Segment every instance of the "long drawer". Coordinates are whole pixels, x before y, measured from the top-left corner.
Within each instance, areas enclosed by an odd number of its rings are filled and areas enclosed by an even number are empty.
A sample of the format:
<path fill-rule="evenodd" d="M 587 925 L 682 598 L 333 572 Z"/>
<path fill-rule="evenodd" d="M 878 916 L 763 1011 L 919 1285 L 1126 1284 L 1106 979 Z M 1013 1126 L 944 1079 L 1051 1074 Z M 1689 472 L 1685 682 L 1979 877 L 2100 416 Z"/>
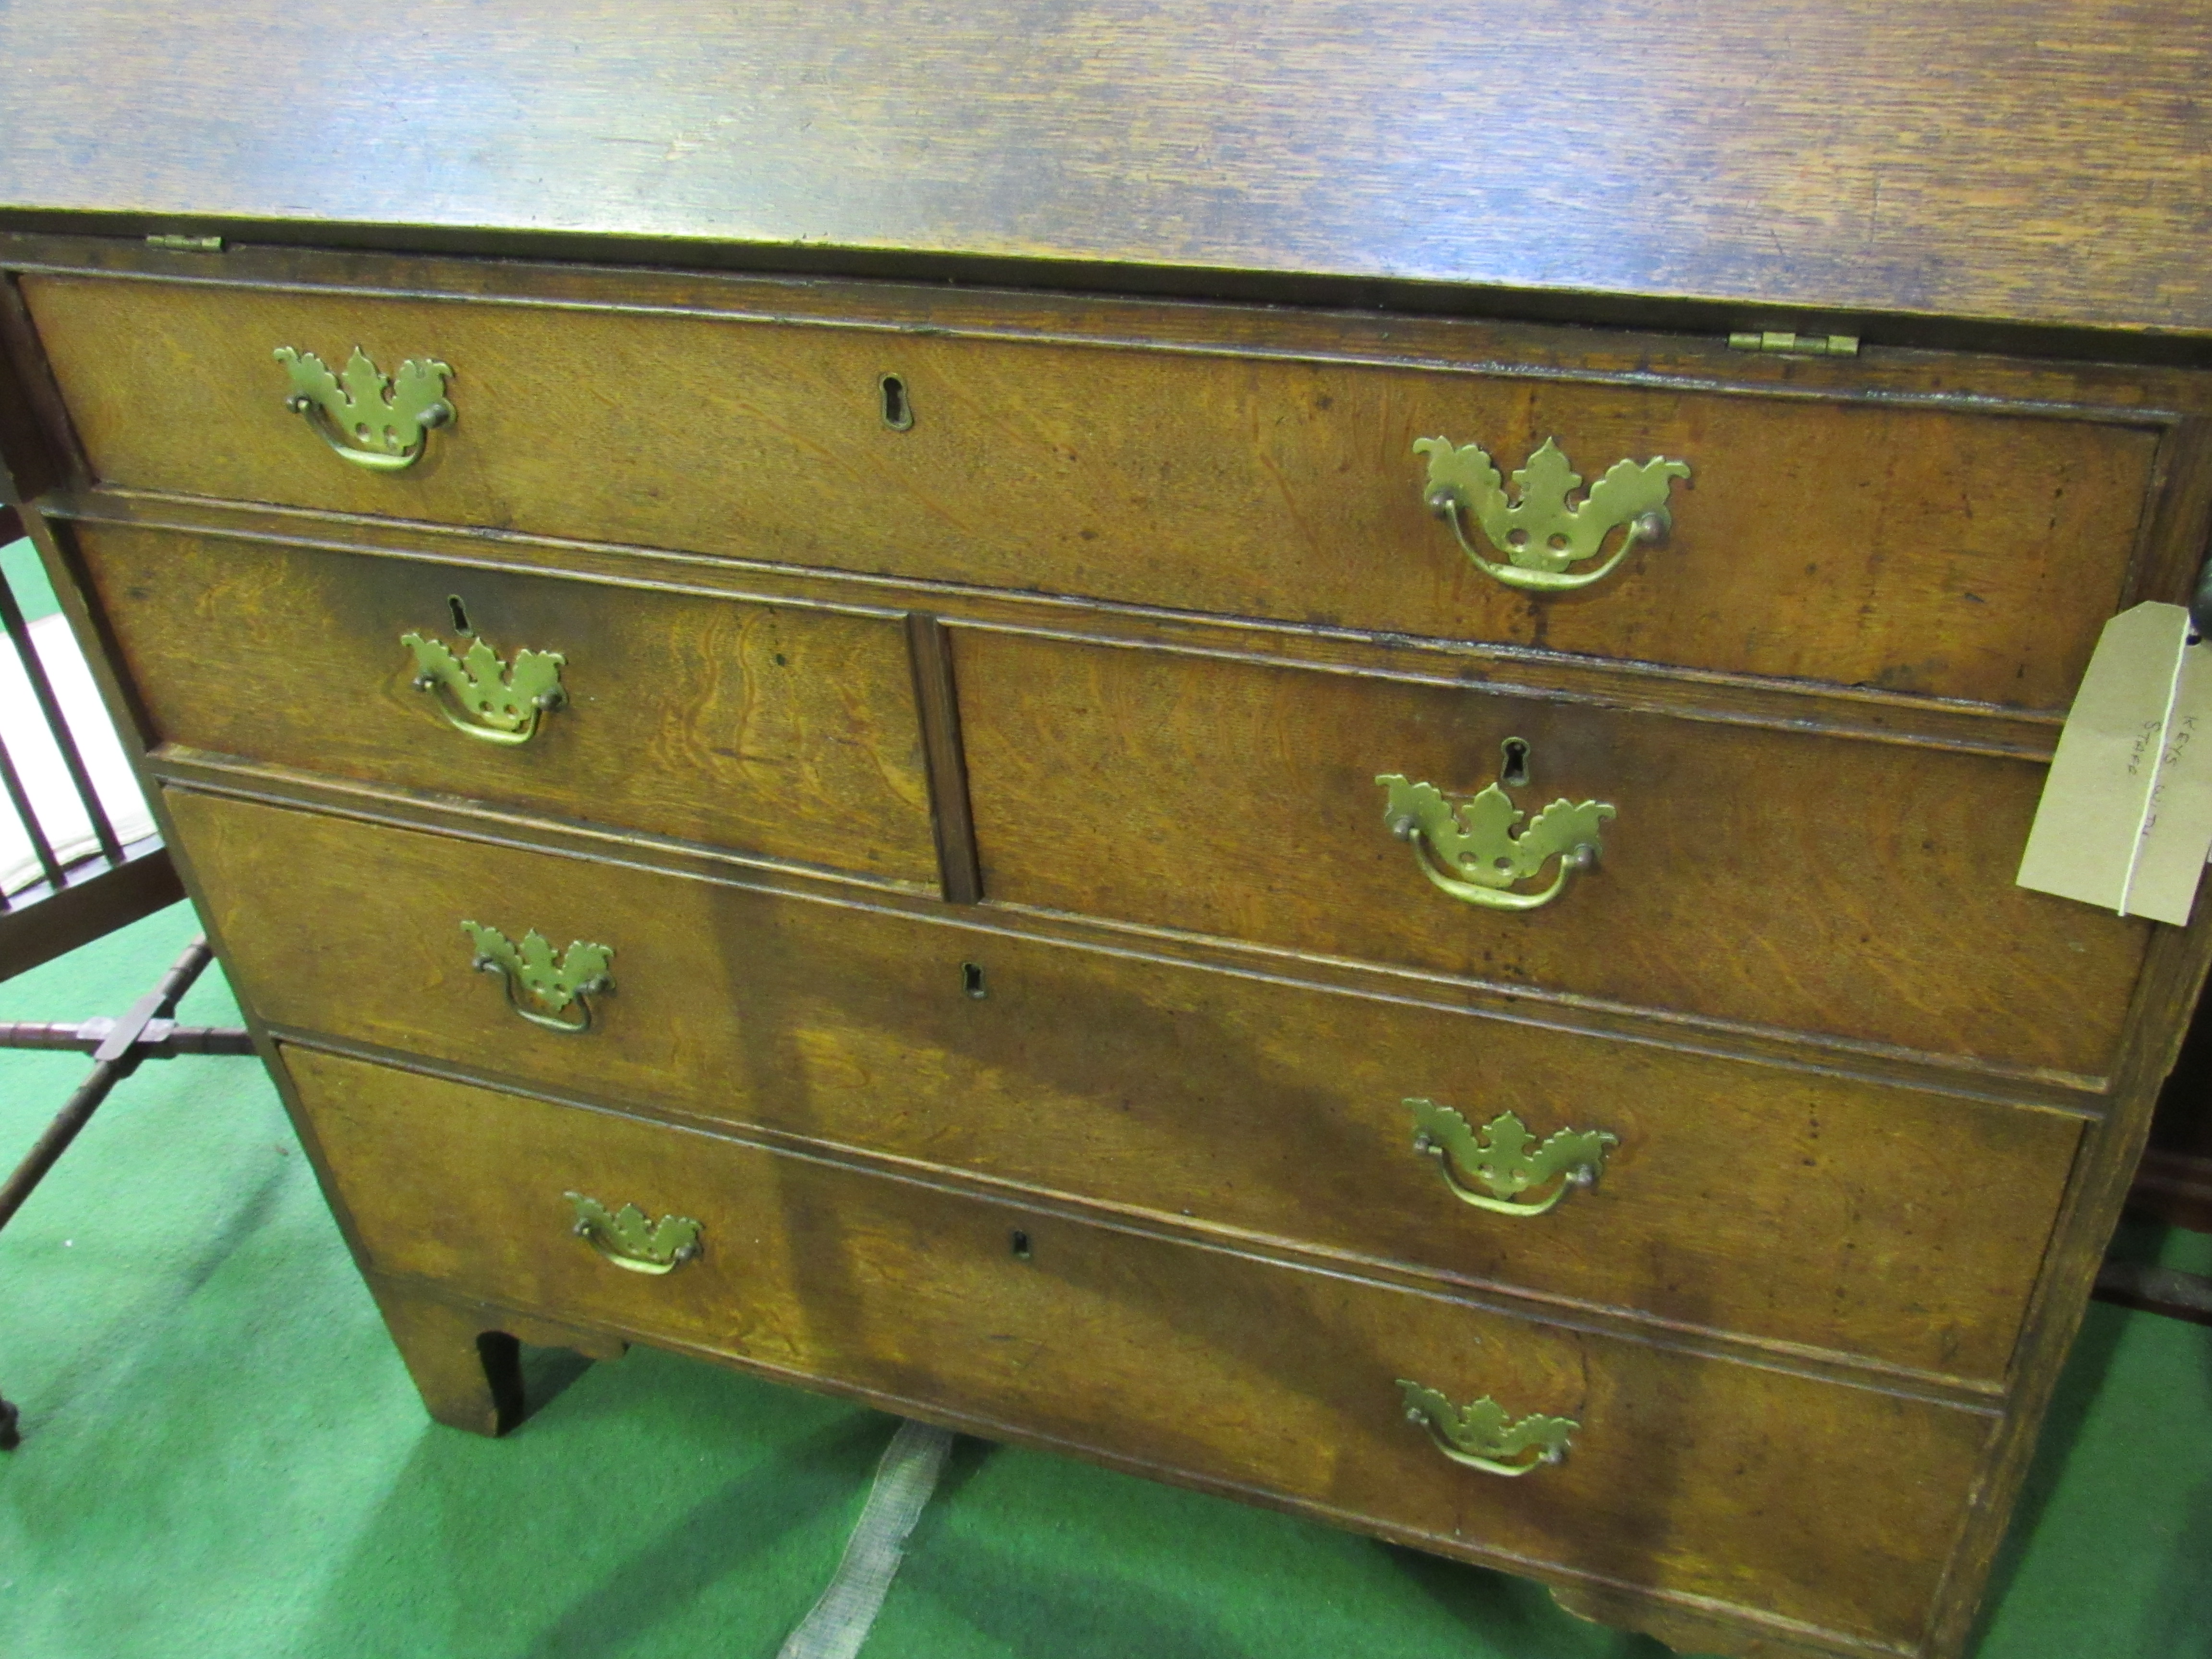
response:
<path fill-rule="evenodd" d="M 1300 1248 L 1980 1380 L 2003 1375 L 2071 1160 L 2079 1124 L 2058 1116 L 990 933 L 884 912 L 170 790 L 169 804 L 243 994 L 266 1019 L 611 1101 L 636 1101 L 1070 1196 L 1190 1227 L 1276 1239 Z M 587 998 L 592 1028 L 570 1036 L 515 1017 L 492 976 L 473 971 L 464 920 L 612 947 L 611 992 Z M 1525 1192 L 1540 1214 L 1462 1201 L 1498 1194 L 1446 1147 L 1417 1151 L 1416 1099 L 1457 1115 L 1472 1132 L 1606 1134 L 1594 1187 L 1564 1190 L 1561 1166 Z"/>
<path fill-rule="evenodd" d="M 2035 762 L 1629 712 L 1474 686 L 1419 683 L 961 629 L 955 653 L 975 820 L 987 898 L 1666 1010 L 2094 1077 L 2110 1067 L 2152 926 L 2017 887 L 2014 879 L 2046 771 Z M 1598 861 L 1540 908 L 1512 912 L 1461 902 L 1424 876 L 1434 851 L 1393 836 L 1391 775 L 1431 786 L 1464 805 L 1502 777 L 1514 738 L 1527 782 L 1504 792 L 1530 822 L 1553 800 L 1601 802 L 1613 815 L 1595 826 Z M 1510 890 L 1540 895 L 1560 879 L 1557 854 Z"/>
<path fill-rule="evenodd" d="M 1465 333 L 1477 371 L 951 337 L 882 327 L 825 327 L 624 306 L 620 311 L 32 275 L 21 285 L 96 476 L 126 487 L 508 529 L 1407 635 L 1545 646 L 1555 650 L 2053 708 L 2066 704 L 2102 621 L 2121 602 L 2155 462 L 2156 431 L 2122 418 L 2031 416 L 1717 385 L 1710 370 L 1677 384 L 1521 373 L 1489 333 Z M 1429 467 L 1415 441 L 1480 447 L 1504 483 L 1552 439 L 1563 456 L 1547 495 L 1538 461 L 1514 498 L 1540 515 L 1495 543 L 1468 525 L 1474 551 L 1492 566 L 1538 556 L 1571 470 L 1591 486 L 1616 463 L 1675 459 L 1670 538 L 1574 592 L 1533 592 L 1486 574 L 1428 507 Z M 374 473 L 336 458 L 286 401 L 294 386 L 276 349 L 316 353 L 335 373 L 360 346 L 387 376 L 405 359 L 447 364 L 454 416 L 409 469 Z M 1574 350 L 1637 368 L 1635 337 L 1577 336 Z M 1078 319 L 1143 338 L 1157 318 L 1096 307 Z M 729 305 L 792 306 L 790 292 L 732 289 Z M 1220 313 L 1223 337 L 1262 331 L 1249 313 Z M 1590 574 L 1620 540 L 1617 532 L 1569 574 Z M 928 300 L 915 296 L 905 328 L 929 326 Z"/>
<path fill-rule="evenodd" d="M 248 539 L 85 524 L 76 536 L 96 599 L 158 741 L 506 805 L 933 887 L 939 872 L 906 644 L 896 618 L 747 603 L 683 592 L 299 548 Z"/>
<path fill-rule="evenodd" d="M 1442 1551 L 1734 1604 L 1769 1617 L 1879 1641 L 1911 1642 L 1951 1548 L 1994 1416 L 1505 1316 L 1466 1303 L 1045 1215 L 658 1125 L 407 1074 L 292 1047 L 285 1061 L 371 1267 L 438 1281 L 511 1306 L 705 1349 L 799 1380 L 817 1380 L 1321 1511 Z M 1504 1475 L 1449 1461 L 1412 1408 L 1464 1407 L 1492 1399 L 1528 1443 L 1462 1438 L 1460 1451 L 1522 1473 Z"/>

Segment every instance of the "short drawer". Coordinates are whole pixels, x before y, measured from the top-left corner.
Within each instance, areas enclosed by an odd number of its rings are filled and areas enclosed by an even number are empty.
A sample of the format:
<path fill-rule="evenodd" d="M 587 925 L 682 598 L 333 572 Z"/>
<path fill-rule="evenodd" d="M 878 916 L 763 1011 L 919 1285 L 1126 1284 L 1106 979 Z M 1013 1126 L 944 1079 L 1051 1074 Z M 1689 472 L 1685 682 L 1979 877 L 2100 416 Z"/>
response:
<path fill-rule="evenodd" d="M 170 804 L 244 996 L 267 1020 L 528 1080 L 545 1088 L 750 1125 L 1212 1231 L 1335 1255 L 1978 1380 L 2002 1376 L 2072 1160 L 2079 1124 L 2058 1116 L 971 930 L 875 911 L 171 791 Z M 570 1036 L 516 1017 L 488 975 L 473 973 L 463 918 L 613 947 L 611 994 L 591 998 L 592 1029 Z M 1458 1191 L 1497 1200 L 1464 1157 L 1418 1152 L 1415 1098 L 1510 1139 L 1509 1112 L 1540 1141 L 1565 1130 L 1607 1136 L 1592 1188 L 1563 1186 L 1587 1150 L 1525 1188 L 1520 1211 L 1463 1201 Z"/>
<path fill-rule="evenodd" d="M 1479 641 L 2050 708 L 2067 703 L 2102 621 L 2121 604 L 2155 466 L 2157 429 L 2124 416 L 2055 418 L 2046 393 L 2034 417 L 1956 407 L 1728 385 L 1729 365 L 1700 364 L 1674 385 L 1644 367 L 1638 337 L 1429 328 L 1419 361 L 1464 353 L 1466 369 L 1392 365 L 1395 348 L 1356 320 L 1344 348 L 1382 361 L 1324 361 L 1259 343 L 1281 320 L 1228 308 L 1169 318 L 1186 335 L 1206 315 L 1238 354 L 1145 349 L 1163 319 L 1145 308 L 1068 302 L 1035 325 L 1097 331 L 1097 343 L 960 337 L 935 325 L 927 298 L 892 289 L 850 328 L 790 321 L 804 294 L 734 287 L 725 302 L 784 319 L 656 311 L 605 278 L 609 310 L 32 275 L 21 285 L 95 474 L 121 486 L 619 541 L 792 563 L 1437 638 Z M 1486 574 L 1427 507 L 1428 465 L 1415 441 L 1480 447 L 1505 482 L 1550 441 L 1590 486 L 1620 461 L 1680 460 L 1665 545 L 1639 546 L 1604 579 L 1568 592 L 1528 592 Z M 358 345 L 387 376 L 405 359 L 447 364 L 454 416 L 410 468 L 374 473 L 341 459 L 285 402 L 293 385 L 276 349 L 315 353 L 336 372 Z M 1509 570 L 1518 556 L 1468 524 L 1475 552 Z M 1568 574 L 1589 574 L 1620 541 L 1618 531 Z M 1939 398 L 1956 374 L 1931 361 L 1926 389 Z M 1561 372 L 1580 353 L 1613 374 Z"/>
<path fill-rule="evenodd" d="M 938 869 L 913 684 L 902 624 L 891 618 L 289 546 L 251 539 L 82 524 L 77 536 L 97 602 L 159 742 L 484 801 L 935 888 Z"/>
<path fill-rule="evenodd" d="M 1699 1016 L 2090 1077 L 2111 1066 L 2152 925 L 2016 887 L 2014 878 L 2046 770 L 2040 763 L 1518 696 L 1481 687 L 1419 683 L 961 629 L 956 649 L 968 768 L 986 898 Z M 1447 895 L 1423 872 L 1438 856 L 1427 843 L 1394 837 L 1389 775 L 1432 786 L 1462 806 L 1501 779 L 1515 738 L 1528 781 L 1504 792 L 1529 821 L 1555 799 L 1607 805 L 1596 864 L 1538 908 L 1490 909 Z M 1510 891 L 1540 896 L 1561 879 L 1557 854 Z"/>
<path fill-rule="evenodd" d="M 518 1309 L 699 1348 L 799 1382 L 817 1381 L 1317 1512 L 1449 1553 L 1711 1599 L 1783 1620 L 1904 1645 L 1917 1637 L 1963 1516 L 1994 1415 L 1524 1321 L 1475 1304 L 1067 1219 L 609 1114 L 556 1106 L 288 1047 L 285 1061 L 370 1266 L 441 1282 Z M 1408 1412 L 1410 1383 L 1460 1407 L 1486 1397 L 1564 1460 L 1479 1442 L 1462 1450 L 1526 1472 L 1517 1479 L 1453 1462 Z M 627 1205 L 640 1213 L 627 1236 L 605 1222 Z"/>

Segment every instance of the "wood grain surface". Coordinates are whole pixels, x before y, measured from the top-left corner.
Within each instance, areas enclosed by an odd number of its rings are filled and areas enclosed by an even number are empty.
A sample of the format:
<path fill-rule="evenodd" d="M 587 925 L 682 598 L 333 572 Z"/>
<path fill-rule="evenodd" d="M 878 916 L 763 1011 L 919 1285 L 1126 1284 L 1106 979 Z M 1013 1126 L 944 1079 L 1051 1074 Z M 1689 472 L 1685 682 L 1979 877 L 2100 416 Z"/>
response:
<path fill-rule="evenodd" d="M 2003 1376 L 2081 1127 L 2059 1115 L 1303 988 L 617 867 L 171 791 L 168 799 L 252 1003 L 277 1025 L 406 1052 L 618 1103 L 641 1103 L 1012 1183 L 1192 1225 L 1983 1382 Z M 1407 1096 L 1441 1100 L 1479 1124 L 1511 1109 L 1540 1135 L 1572 1126 L 1618 1135 L 1604 1180 L 1540 1218 L 1494 1216 L 1460 1204 L 1413 1146 Z M 515 1018 L 470 959 L 454 919 L 482 912 L 617 946 L 616 983 L 585 1039 L 552 1037 Z"/>
<path fill-rule="evenodd" d="M 2128 592 L 2160 435 L 2149 420 L 2060 418 L 1674 386 L 906 335 L 735 320 L 32 275 L 22 287 L 96 477 L 115 486 L 732 555 L 750 559 L 1432 638 L 1481 641 L 2045 708 L 2065 706 L 2104 621 Z M 1590 481 L 1621 459 L 1680 458 L 1694 470 L 1674 491 L 1674 534 L 1587 590 L 1548 596 L 1515 592 L 1476 568 L 1425 506 L 1418 437 L 1485 445 L 1508 474 L 1550 437 Z M 378 475 L 343 464 L 283 403 L 289 386 L 275 345 L 315 350 L 335 366 L 358 343 L 388 373 L 410 356 L 450 363 L 459 417 L 406 471 Z M 908 387 L 912 429 L 886 428 L 877 383 L 894 371 Z M 1941 396 L 1949 369 L 1930 366 L 1924 391 Z"/>
<path fill-rule="evenodd" d="M 385 13 L 328 0 L 250 0 L 227 8 L 58 0 L 1 12 L 0 204 L 22 213 L 122 213 L 129 224 L 284 222 L 285 240 L 553 233 L 654 243 L 724 244 L 760 263 L 894 252 L 1110 269 L 1119 287 L 1163 270 L 1217 283 L 1247 270 L 1560 295 L 1709 300 L 1759 319 L 1806 310 L 1927 313 L 2131 330 L 2212 331 L 2212 112 L 2201 95 L 2212 13 L 2118 0 L 1972 0 L 1904 15 L 1880 0 L 1481 3 L 1445 9 L 1237 1 L 1198 8 L 796 0 L 640 9 L 598 0 L 524 6 L 435 0 Z"/>
<path fill-rule="evenodd" d="M 1048 1216 L 614 1115 L 519 1098 L 289 1047 L 284 1058 L 374 1268 L 588 1324 L 702 1346 L 733 1360 L 1021 1426 L 1068 1447 L 1123 1455 L 1418 1534 L 1432 1549 L 1479 1559 L 1486 1554 L 1736 1604 L 1771 1618 L 1897 1643 L 1916 1636 L 1962 1512 L 1990 1415 L 1501 1316 L 1474 1305 Z M 1403 1414 L 1398 1377 L 1581 1423 L 1566 1461 L 1510 1481 L 1450 1465 Z M 660 1278 L 616 1269 L 571 1232 L 570 1191 L 701 1222 L 702 1255 Z"/>
<path fill-rule="evenodd" d="M 2106 614 L 2192 589 L 2211 518 L 2212 11 L 2110 0 L 1504 4 L 975 4 L 426 0 L 412 7 L 0 4 L 0 498 L 183 529 L 33 524 L 79 629 L 116 649 L 116 707 L 182 775 L 442 828 L 425 834 L 172 789 L 164 823 L 258 1031 L 293 1031 L 279 1084 L 433 1413 L 483 1432 L 509 1420 L 514 1340 L 616 1353 L 625 1334 L 1546 1577 L 1577 1607 L 1702 1650 L 1959 1654 L 2211 943 L 2013 887 L 2049 733 Z M 1516 464 L 1547 434 L 1589 476 L 1621 456 L 1685 459 L 1674 538 L 1582 596 L 1531 603 L 1487 584 L 1422 509 L 1411 439 L 1442 434 Z M 1383 826 L 1378 771 L 1480 788 L 1509 734 L 1534 744 L 1530 808 L 1563 794 L 1615 803 L 1604 861 L 1544 911 L 1474 913 L 1432 890 Z M 455 744 L 381 652 L 459 588 L 492 640 L 628 664 L 622 695 L 550 720 L 546 748 L 417 765 L 417 743 Z M 283 411 L 276 344 L 448 360 L 460 415 L 408 473 L 368 478 Z M 1406 1095 L 1620 1136 L 1605 1181 L 1531 1223 L 1470 1212 L 1409 1148 Z M 1583 1422 L 1566 1464 L 1501 1482 L 1440 1463 L 1389 1386 L 1406 1374 Z M 470 965 L 460 915 L 618 947 L 588 1038 L 529 1028 Z M 568 1188 L 706 1219 L 708 1255 L 665 1281 L 610 1269 L 568 1233 Z M 1860 358 L 1776 361 L 1725 349 L 1731 327 L 1863 333 Z M 220 232 L 228 252 L 149 250 L 145 232 Z M 882 374 L 902 378 L 915 424 L 884 423 Z M 1137 292 L 1303 305 L 1134 303 Z M 321 696 L 374 682 L 327 727 Z"/>
<path fill-rule="evenodd" d="M 1498 693 L 956 629 L 955 651 L 985 898 L 1723 1018 L 2073 1073 L 2101 1074 L 2112 1063 L 2151 927 L 2014 885 L 2045 770 L 2018 761 L 1692 722 Z M 1378 775 L 1398 774 L 1465 798 L 1493 782 L 1508 737 L 1529 743 L 1531 781 L 1515 803 L 1532 814 L 1558 798 L 1613 804 L 1599 866 L 1543 908 L 1516 914 L 1477 908 L 1436 890 L 1388 827 Z"/>
<path fill-rule="evenodd" d="M 46 500 L 55 536 L 68 542 L 75 523 L 250 539 L 377 556 L 424 559 L 455 566 L 672 589 L 760 605 L 842 611 L 884 609 L 961 624 L 1460 684 L 1475 684 L 1774 729 L 1827 732 L 2048 763 L 2063 727 L 2063 714 L 1810 682 L 1726 676 L 1478 641 L 1425 640 L 1196 613 L 1142 610 L 1012 590 L 976 589 L 654 550 L 401 520 L 319 517 L 289 509 L 98 490 Z M 948 674 L 924 701 L 925 750 L 932 754 L 930 703 L 951 693 Z"/>
<path fill-rule="evenodd" d="M 337 775 L 428 790 L 936 888 L 938 866 L 903 629 L 897 617 L 852 615 L 295 548 L 233 538 L 86 526 L 76 538 L 100 611 L 152 721 L 155 740 L 295 765 Z M 399 637 L 413 630 L 465 650 L 450 611 L 457 597 L 470 623 L 509 661 L 519 648 L 562 653 L 566 705 L 544 716 L 530 741 L 508 747 L 453 731 L 429 696 L 413 689 L 416 659 Z"/>

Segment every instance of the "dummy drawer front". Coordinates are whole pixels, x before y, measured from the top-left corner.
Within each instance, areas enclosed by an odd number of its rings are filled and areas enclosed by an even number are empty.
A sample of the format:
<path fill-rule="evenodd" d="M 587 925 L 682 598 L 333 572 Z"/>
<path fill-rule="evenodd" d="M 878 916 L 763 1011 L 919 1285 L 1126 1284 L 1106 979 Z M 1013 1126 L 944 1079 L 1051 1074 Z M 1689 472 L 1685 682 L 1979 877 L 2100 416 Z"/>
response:
<path fill-rule="evenodd" d="M 2063 708 L 2103 622 L 2122 602 L 2158 446 L 2151 425 L 1732 390 L 1522 374 L 1487 335 L 1468 371 L 1142 348 L 1146 313 L 1093 307 L 1087 324 L 1123 317 L 1131 347 L 908 333 L 881 303 L 873 326 L 296 292 L 33 274 L 22 286 L 96 476 L 134 488 L 630 543 L 795 564 L 1773 676 Z M 1528 593 L 1484 574 L 1428 509 L 1420 438 L 1481 447 L 1510 476 L 1549 438 L 1590 484 L 1620 460 L 1680 459 L 1692 474 L 1672 487 L 1672 538 L 1575 592 Z M 274 349 L 313 351 L 336 370 L 356 344 L 388 375 L 406 358 L 448 364 L 455 417 L 407 470 L 374 473 L 343 462 L 284 402 L 292 384 Z M 1593 359 L 1633 362 L 1638 338 L 1589 332 Z M 880 380 L 896 376 L 910 426 L 887 426 Z M 1261 327 L 1249 313 L 1222 311 L 1224 339 Z M 1485 558 L 1510 566 L 1512 552 L 1478 540 Z"/>
<path fill-rule="evenodd" d="M 265 1019 L 597 1097 L 750 1125 L 1202 1228 L 1474 1284 L 1486 1283 L 1984 1381 L 2002 1376 L 2070 1164 L 2079 1124 L 2057 1115 L 1305 988 L 693 880 L 171 791 L 170 800 L 243 994 Z M 1540 1214 L 1503 1213 L 1459 1200 L 1435 1158 L 1417 1154 L 1408 1097 L 1430 1098 L 1482 1127 L 1512 1112 L 1540 1138 L 1569 1128 L 1612 1134 L 1601 1180 Z M 572 1038 L 517 1019 L 489 976 L 471 972 L 462 916 L 614 946 L 612 994 L 592 1000 L 592 1030 Z M 1462 1163 L 1462 1186 L 1492 1197 Z"/>

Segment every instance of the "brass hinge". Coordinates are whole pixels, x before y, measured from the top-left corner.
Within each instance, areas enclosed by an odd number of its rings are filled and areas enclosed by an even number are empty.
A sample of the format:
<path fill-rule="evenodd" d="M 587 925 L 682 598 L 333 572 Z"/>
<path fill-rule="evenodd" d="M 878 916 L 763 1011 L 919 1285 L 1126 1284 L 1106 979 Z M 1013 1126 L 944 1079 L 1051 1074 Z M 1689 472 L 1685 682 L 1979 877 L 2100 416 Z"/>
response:
<path fill-rule="evenodd" d="M 149 234 L 144 239 L 148 246 L 161 250 L 219 253 L 224 251 L 224 242 L 222 237 L 212 235 L 201 236 L 178 234 Z"/>
<path fill-rule="evenodd" d="M 1732 332 L 1728 338 L 1732 349 L 1767 354 L 1850 357 L 1857 356 L 1860 343 L 1859 337 L 1845 335 L 1808 335 L 1786 331 L 1768 331 Z"/>

